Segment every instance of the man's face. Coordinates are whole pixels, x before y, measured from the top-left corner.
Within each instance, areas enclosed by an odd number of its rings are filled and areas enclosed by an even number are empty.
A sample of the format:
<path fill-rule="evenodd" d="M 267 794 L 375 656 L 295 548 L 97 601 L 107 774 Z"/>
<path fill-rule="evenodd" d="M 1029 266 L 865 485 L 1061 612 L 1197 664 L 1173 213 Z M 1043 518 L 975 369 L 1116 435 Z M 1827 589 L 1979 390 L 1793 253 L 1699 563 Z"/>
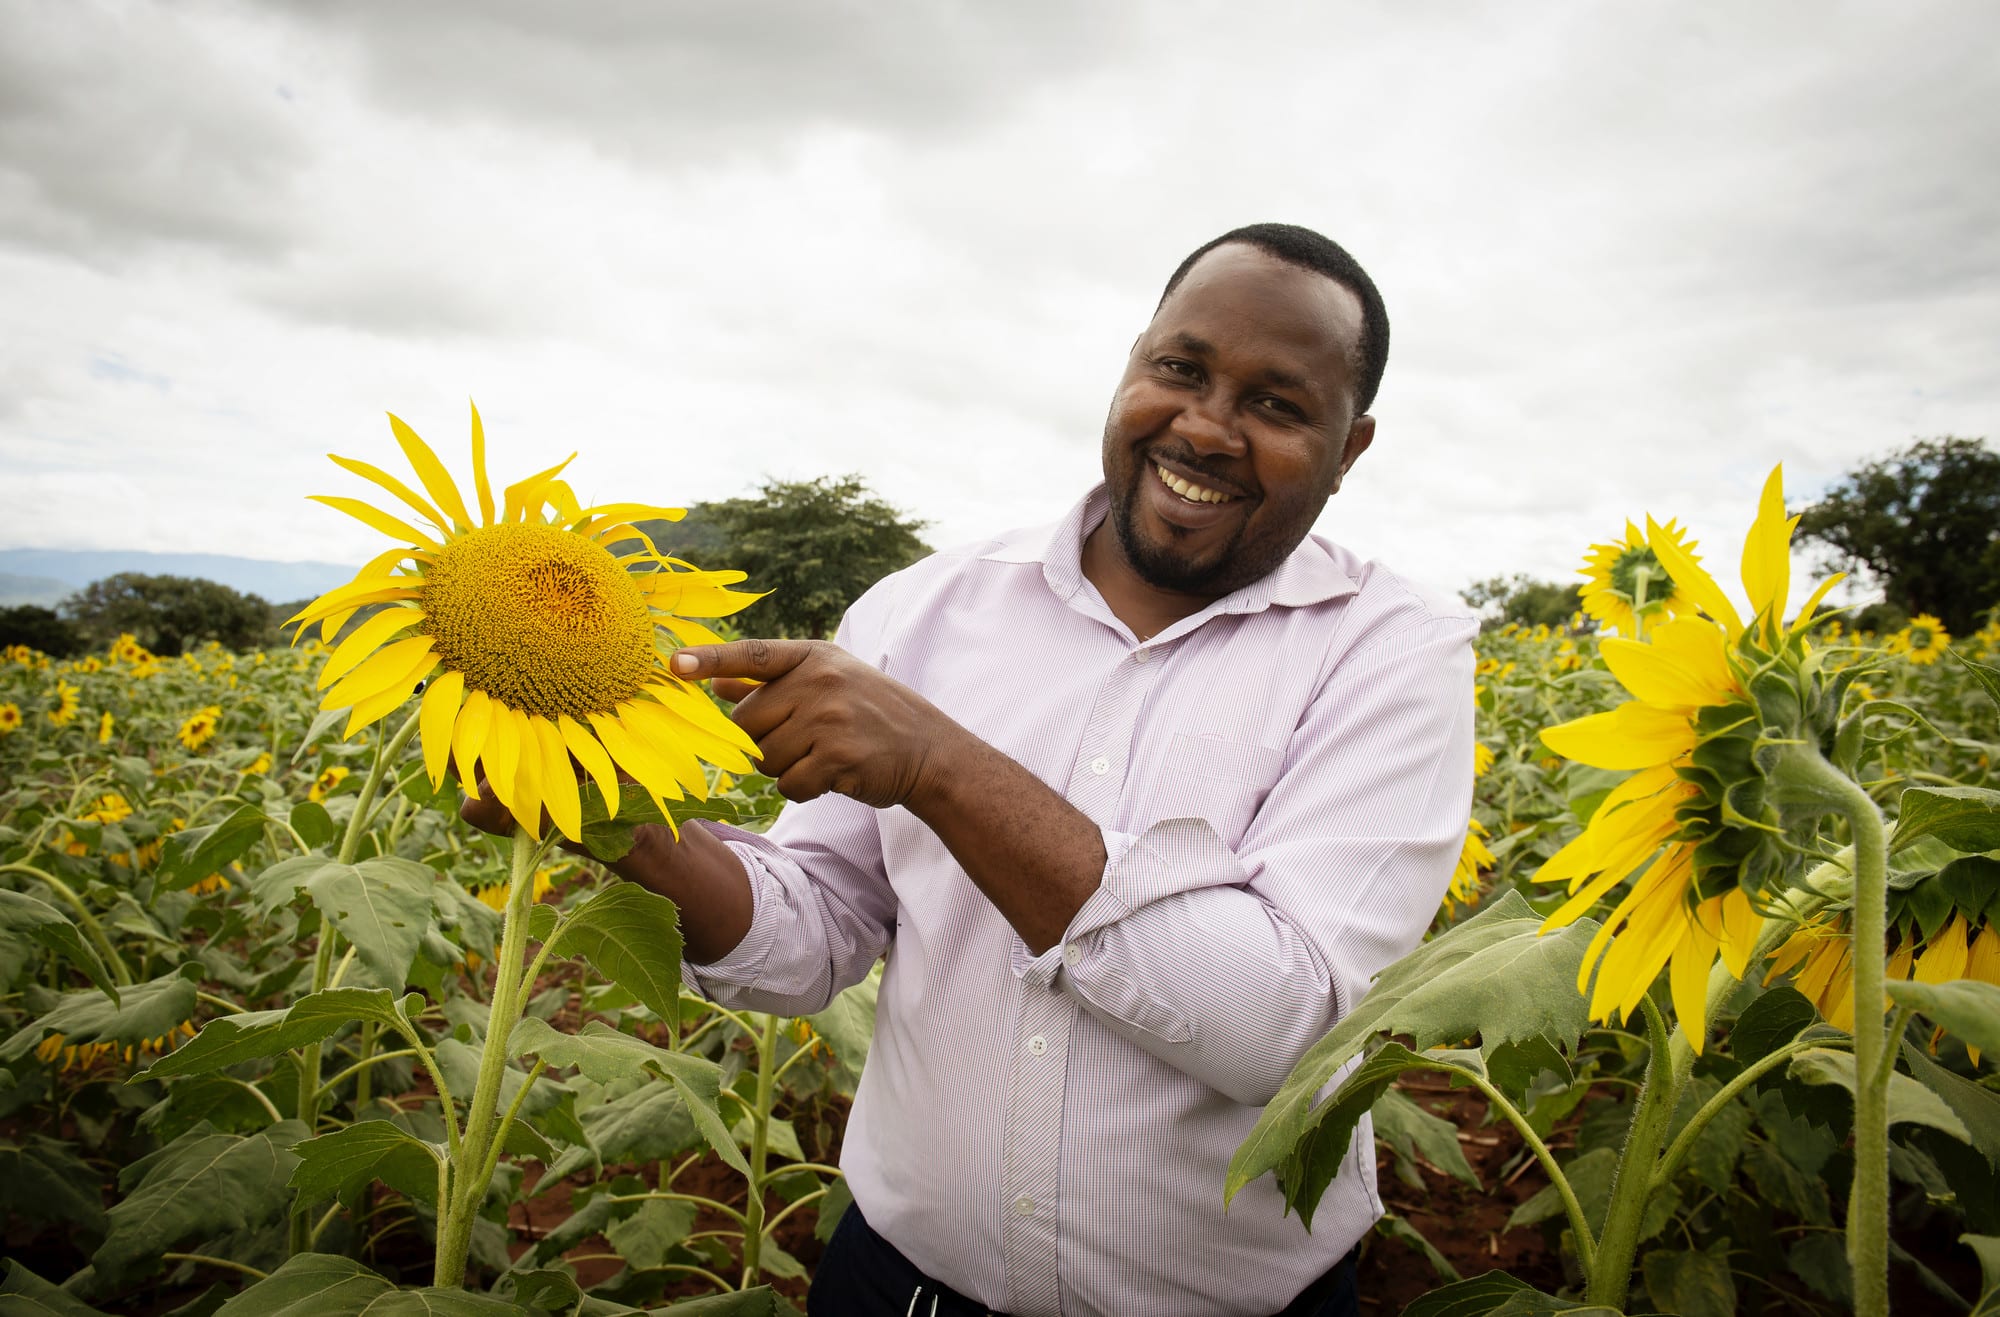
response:
<path fill-rule="evenodd" d="M 1216 598 L 1269 574 L 1303 539 L 1347 469 L 1373 439 L 1373 417 L 1355 417 L 1355 363 L 1363 321 L 1358 297 L 1326 276 L 1285 263 L 1247 244 L 1229 243 L 1204 255 L 1159 309 L 1132 351 L 1107 418 L 1102 452 L 1112 524 L 1125 557 L 1140 577 L 1158 588 Z"/>

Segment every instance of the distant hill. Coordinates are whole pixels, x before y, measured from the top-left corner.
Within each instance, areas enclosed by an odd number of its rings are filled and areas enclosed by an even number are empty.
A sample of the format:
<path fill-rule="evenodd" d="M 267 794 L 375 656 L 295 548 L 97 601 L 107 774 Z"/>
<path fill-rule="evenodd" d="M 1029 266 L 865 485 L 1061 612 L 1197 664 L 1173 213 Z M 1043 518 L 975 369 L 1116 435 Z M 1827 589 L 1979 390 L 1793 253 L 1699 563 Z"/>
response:
<path fill-rule="evenodd" d="M 30 603 L 50 605 L 91 582 L 121 572 L 206 578 L 275 603 L 311 598 L 352 578 L 355 566 L 323 562 L 287 562 L 210 554 L 157 553 L 128 550 L 0 549 L 0 606 Z"/>

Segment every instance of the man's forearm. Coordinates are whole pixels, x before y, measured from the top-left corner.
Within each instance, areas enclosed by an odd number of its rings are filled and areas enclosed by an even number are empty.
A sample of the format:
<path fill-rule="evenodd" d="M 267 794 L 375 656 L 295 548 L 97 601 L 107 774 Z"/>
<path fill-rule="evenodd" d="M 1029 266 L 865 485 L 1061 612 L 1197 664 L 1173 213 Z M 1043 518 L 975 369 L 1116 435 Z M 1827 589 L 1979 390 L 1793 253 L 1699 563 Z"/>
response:
<path fill-rule="evenodd" d="M 677 903 L 686 959 L 697 964 L 714 963 L 734 949 L 748 932 L 754 911 L 752 891 L 742 862 L 728 846 L 696 822 L 682 825 L 678 842 L 665 826 L 649 825 L 637 829 L 634 847 L 625 857 L 609 866 L 615 873 Z"/>
<path fill-rule="evenodd" d="M 958 727 L 937 745 L 905 807 L 934 831 L 968 875 L 1037 955 L 1059 942 L 1078 910 L 1098 887 L 1107 857 L 1099 827 L 1017 761 Z"/>

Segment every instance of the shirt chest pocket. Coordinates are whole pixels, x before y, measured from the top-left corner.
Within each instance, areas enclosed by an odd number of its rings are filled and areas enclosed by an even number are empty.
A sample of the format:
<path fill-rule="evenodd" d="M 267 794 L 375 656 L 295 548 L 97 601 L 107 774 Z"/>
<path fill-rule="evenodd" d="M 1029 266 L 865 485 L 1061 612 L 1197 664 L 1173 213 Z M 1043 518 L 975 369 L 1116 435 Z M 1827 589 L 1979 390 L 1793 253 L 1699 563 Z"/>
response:
<path fill-rule="evenodd" d="M 1211 735 L 1180 733 L 1173 736 L 1166 755 L 1153 776 L 1154 788 L 1137 812 L 1152 822 L 1173 818 L 1200 818 L 1209 822 L 1223 842 L 1232 848 L 1239 844 L 1249 824 L 1277 778 L 1283 762 L 1283 750 Z"/>

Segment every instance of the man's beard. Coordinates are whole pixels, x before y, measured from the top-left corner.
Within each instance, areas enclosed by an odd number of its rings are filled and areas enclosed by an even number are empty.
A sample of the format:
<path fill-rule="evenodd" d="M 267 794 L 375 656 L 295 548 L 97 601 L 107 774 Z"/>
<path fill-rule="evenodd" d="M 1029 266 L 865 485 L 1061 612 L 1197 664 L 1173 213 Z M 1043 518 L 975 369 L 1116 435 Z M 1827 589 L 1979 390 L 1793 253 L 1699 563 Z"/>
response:
<path fill-rule="evenodd" d="M 1195 562 L 1171 540 L 1149 543 L 1136 526 L 1136 511 L 1140 497 L 1138 481 L 1151 478 L 1151 461 L 1139 465 L 1132 480 L 1124 490 L 1106 490 L 1110 501 L 1108 515 L 1125 557 L 1142 580 L 1159 589 L 1218 599 L 1275 571 L 1296 546 L 1255 539 L 1244 545 L 1249 526 L 1247 518 L 1206 564 Z M 1312 519 L 1308 518 L 1304 529 L 1309 530 Z"/>

